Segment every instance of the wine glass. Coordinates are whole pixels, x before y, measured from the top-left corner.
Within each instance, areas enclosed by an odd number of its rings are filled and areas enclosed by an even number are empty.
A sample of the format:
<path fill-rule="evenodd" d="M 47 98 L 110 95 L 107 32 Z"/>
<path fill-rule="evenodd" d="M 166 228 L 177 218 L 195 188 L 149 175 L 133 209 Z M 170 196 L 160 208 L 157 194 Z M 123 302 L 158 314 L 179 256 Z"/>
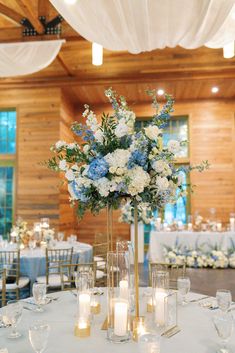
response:
<path fill-rule="evenodd" d="M 46 291 L 47 287 L 46 284 L 39 283 L 35 283 L 34 282 L 32 292 L 33 290 L 33 296 L 34 300 L 37 305 L 36 309 L 35 311 L 39 312 L 43 312 L 42 306 L 45 302 L 46 296 Z"/>
<path fill-rule="evenodd" d="M 47 346 L 48 338 L 49 338 L 50 328 L 49 324 L 42 322 L 37 322 L 29 328 L 29 339 L 32 347 L 36 353 L 40 353 L 44 352 Z"/>
<path fill-rule="evenodd" d="M 233 329 L 233 318 L 231 314 L 232 313 L 225 312 L 221 312 L 219 313 L 213 317 L 213 322 L 218 335 L 220 337 L 221 341 L 221 347 L 218 352 L 223 353 L 229 353 L 229 351 L 227 347 L 227 343 L 229 339 L 231 336 Z"/>
<path fill-rule="evenodd" d="M 190 289 L 190 278 L 188 277 L 178 277 L 177 282 L 177 287 L 180 294 L 182 298 L 182 305 L 186 305 L 187 304 L 186 299 L 186 295 L 189 293 Z"/>
<path fill-rule="evenodd" d="M 19 301 L 15 300 L 11 300 L 7 302 L 7 305 L 5 310 L 7 319 L 9 323 L 12 327 L 12 330 L 8 337 L 9 338 L 17 338 L 21 336 L 21 333 L 17 331 L 17 325 L 20 321 L 22 316 L 22 303 Z"/>
<path fill-rule="evenodd" d="M 64 232 L 58 232 L 57 237 L 59 242 L 62 242 L 64 238 Z"/>
<path fill-rule="evenodd" d="M 30 240 L 29 241 L 28 245 L 31 252 L 35 249 L 36 245 L 36 241 L 32 239 Z"/>
<path fill-rule="evenodd" d="M 219 289 L 221 290 L 217 290 L 216 295 L 217 303 L 220 310 L 224 312 L 228 311 L 229 307 L 230 308 L 232 300 L 231 292 L 229 290 Z"/>
<path fill-rule="evenodd" d="M 139 345 L 138 343 L 139 349 L 139 353 L 160 353 L 160 336 L 155 334 L 149 333 L 144 333 L 144 334 L 140 336 L 139 341 Z"/>

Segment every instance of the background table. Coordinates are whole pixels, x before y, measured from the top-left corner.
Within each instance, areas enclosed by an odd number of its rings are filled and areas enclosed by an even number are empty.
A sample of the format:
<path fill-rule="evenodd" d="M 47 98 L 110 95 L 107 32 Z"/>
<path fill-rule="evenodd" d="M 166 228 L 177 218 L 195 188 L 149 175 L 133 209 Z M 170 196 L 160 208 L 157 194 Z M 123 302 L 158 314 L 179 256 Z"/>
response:
<path fill-rule="evenodd" d="M 179 244 L 183 244 L 191 247 L 195 247 L 196 243 L 199 245 L 203 243 L 208 242 L 212 245 L 219 244 L 223 250 L 227 250 L 231 245 L 231 238 L 235 243 L 235 233 L 231 232 L 191 232 L 187 231 L 175 232 L 161 232 L 153 231 L 150 233 L 149 252 L 149 259 L 152 261 L 164 261 L 163 250 L 164 245 L 172 247 L 174 246 L 177 239 Z"/>
<path fill-rule="evenodd" d="M 106 336 L 106 331 L 99 330 L 106 315 L 106 295 L 101 296 L 101 304 L 102 310 L 101 314 L 95 316 L 91 331 L 91 336 L 88 338 L 78 338 L 73 335 L 76 309 L 76 298 L 69 292 L 54 293 L 50 295 L 54 297 L 59 297 L 59 299 L 45 306 L 45 312 L 41 313 L 36 313 L 23 309 L 23 317 L 18 329 L 22 332 L 22 337 L 16 340 L 9 340 L 6 337 L 10 329 L 0 328 L 0 346 L 8 348 L 9 353 L 33 353 L 28 337 L 28 329 L 36 320 L 42 320 L 50 324 L 51 329 L 48 347 L 45 353 L 65 353 L 63 352 L 75 353 L 79 352 L 86 353 L 138 353 L 138 343 L 131 342 L 124 344 L 113 344 L 107 341 Z M 208 309 L 199 307 L 198 303 L 190 303 L 184 307 L 179 306 L 179 319 L 178 323 L 182 331 L 171 338 L 161 338 L 161 353 L 215 353 L 219 340 L 212 323 L 211 317 L 217 312 Z M 233 334 L 229 345 L 233 353 L 235 350 L 235 335 Z M 141 296 L 141 312 L 145 311 L 145 304 L 142 296 L 143 288 L 140 292 Z M 190 293 L 189 298 L 192 299 L 201 297 L 201 295 Z"/>
<path fill-rule="evenodd" d="M 26 276 L 30 278 L 32 284 L 38 276 L 44 276 L 46 273 L 46 264 L 45 249 L 40 248 L 36 248 L 33 250 L 25 249 L 21 250 L 20 255 L 20 271 L 22 276 Z M 83 263 L 92 262 L 92 246 L 88 244 L 84 243 L 77 242 L 71 243 L 64 241 L 62 242 L 58 242 L 56 246 L 52 249 L 64 249 L 74 247 L 73 254 L 73 264 L 78 262 Z M 12 250 L 12 245 L 7 247 L 0 250 Z"/>

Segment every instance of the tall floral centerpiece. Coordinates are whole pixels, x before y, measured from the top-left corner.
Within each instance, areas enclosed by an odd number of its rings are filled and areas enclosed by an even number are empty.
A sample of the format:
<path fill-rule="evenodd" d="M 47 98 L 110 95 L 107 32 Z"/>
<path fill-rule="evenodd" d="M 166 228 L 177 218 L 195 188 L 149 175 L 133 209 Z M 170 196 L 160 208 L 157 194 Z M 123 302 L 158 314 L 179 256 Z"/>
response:
<path fill-rule="evenodd" d="M 173 140 L 169 141 L 167 145 L 163 145 L 162 132 L 167 125 L 173 108 L 174 101 L 170 95 L 165 95 L 166 103 L 161 110 L 156 99 L 156 91 L 148 91 L 148 95 L 152 96 L 154 112 L 153 117 L 147 126 L 136 132 L 135 127 L 136 115 L 129 107 L 124 97 L 120 96 L 110 88 L 104 92 L 113 107 L 113 115 L 103 114 L 99 120 L 87 104 L 83 115 L 84 123 L 76 122 L 72 124 L 72 131 L 81 139 L 83 143 L 67 143 L 63 141 L 59 141 L 51 148 L 55 155 L 49 162 L 49 167 L 56 171 L 63 172 L 68 182 L 68 188 L 71 203 L 75 205 L 79 218 L 88 210 L 95 214 L 106 207 L 118 208 L 123 199 L 128 200 L 134 209 L 135 231 L 135 276 L 136 298 L 136 317 L 139 317 L 138 272 L 138 231 L 137 227 L 138 219 L 138 208 L 143 204 L 150 209 L 163 208 L 166 203 L 176 202 L 176 192 L 179 197 L 184 192 L 180 172 L 183 167 L 176 167 L 174 163 L 176 154 L 180 147 L 180 143 Z M 207 162 L 195 167 L 188 167 L 188 171 L 197 168 L 200 172 L 207 166 Z"/>

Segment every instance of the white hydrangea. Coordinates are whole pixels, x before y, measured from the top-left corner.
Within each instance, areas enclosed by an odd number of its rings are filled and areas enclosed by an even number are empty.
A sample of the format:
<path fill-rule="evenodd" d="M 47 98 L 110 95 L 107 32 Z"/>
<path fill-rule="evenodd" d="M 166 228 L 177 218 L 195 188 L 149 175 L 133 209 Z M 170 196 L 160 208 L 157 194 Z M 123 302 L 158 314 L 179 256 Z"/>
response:
<path fill-rule="evenodd" d="M 97 189 L 100 195 L 104 197 L 107 197 L 109 195 L 110 189 L 110 182 L 108 178 L 104 177 L 99 179 L 93 183 Z"/>
<path fill-rule="evenodd" d="M 92 182 L 93 181 L 88 178 L 80 176 L 81 177 L 78 177 L 75 179 L 78 186 L 80 187 L 84 186 L 85 187 L 90 187 L 92 183 Z"/>
<path fill-rule="evenodd" d="M 194 261 L 195 263 L 194 257 L 190 256 L 188 256 L 187 259 L 187 266 L 189 267 L 193 267 L 194 265 Z"/>
<path fill-rule="evenodd" d="M 156 160 L 158 161 L 154 161 L 152 164 L 153 169 L 158 173 L 162 174 L 162 176 L 168 176 L 172 174 L 172 171 L 169 165 L 169 164 L 162 160 Z"/>
<path fill-rule="evenodd" d="M 68 169 L 65 174 L 66 179 L 69 181 L 73 181 L 75 178 L 75 177 L 74 173 L 72 169 Z"/>
<path fill-rule="evenodd" d="M 126 168 L 130 155 L 130 151 L 122 149 L 116 149 L 114 152 L 107 154 L 104 158 L 109 165 L 109 169 L 110 173 L 115 173 L 118 168 Z"/>
<path fill-rule="evenodd" d="M 162 177 L 158 176 L 156 179 L 156 184 L 159 190 L 159 191 L 163 191 L 167 190 L 169 186 L 169 182 L 167 178 L 166 177 Z"/>
<path fill-rule="evenodd" d="M 127 124 L 126 124 L 124 119 L 121 119 L 119 123 L 117 125 L 115 131 L 115 135 L 119 138 L 123 137 L 124 136 L 129 134 L 130 130 L 130 129 Z"/>
<path fill-rule="evenodd" d="M 175 154 L 175 153 L 179 152 L 180 148 L 180 143 L 178 141 L 174 140 L 169 140 L 171 141 L 168 141 L 167 147 L 169 151 Z"/>
<path fill-rule="evenodd" d="M 58 149 L 59 149 L 67 145 L 65 141 L 60 140 L 55 143 L 55 148 Z"/>
<path fill-rule="evenodd" d="M 128 185 L 128 193 L 129 193 L 133 196 L 138 194 L 139 193 L 143 192 L 144 188 L 149 185 L 150 181 L 150 177 L 148 173 L 144 171 L 142 167 L 138 166 L 135 167 L 127 171 L 126 175 L 130 181 Z"/>
<path fill-rule="evenodd" d="M 69 149 L 73 149 L 77 147 L 78 146 L 74 143 L 71 143 L 67 145 L 68 150 Z"/>
<path fill-rule="evenodd" d="M 59 165 L 59 169 L 63 171 L 66 171 L 67 169 L 67 163 L 65 159 L 61 160 L 60 159 Z"/>
<path fill-rule="evenodd" d="M 157 140 L 159 134 L 162 132 L 157 126 L 153 125 L 150 125 L 144 129 L 145 131 L 146 136 L 150 139 L 153 140 Z"/>
<path fill-rule="evenodd" d="M 90 147 L 87 143 L 83 148 L 83 152 L 86 154 L 88 154 L 88 153 L 90 149 Z"/>
<path fill-rule="evenodd" d="M 98 142 L 102 144 L 104 140 L 104 136 L 103 131 L 102 132 L 99 128 L 94 134 L 95 141 L 96 139 Z"/>
<path fill-rule="evenodd" d="M 235 254 L 234 254 L 232 255 L 231 255 L 229 259 L 229 263 L 230 267 L 235 268 Z"/>

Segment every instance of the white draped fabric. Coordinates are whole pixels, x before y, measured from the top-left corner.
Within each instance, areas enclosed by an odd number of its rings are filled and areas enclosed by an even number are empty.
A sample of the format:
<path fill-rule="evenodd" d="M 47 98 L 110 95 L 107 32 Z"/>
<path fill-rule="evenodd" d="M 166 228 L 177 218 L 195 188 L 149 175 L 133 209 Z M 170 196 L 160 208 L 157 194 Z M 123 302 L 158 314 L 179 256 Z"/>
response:
<path fill-rule="evenodd" d="M 41 70 L 48 66 L 54 60 L 58 53 L 62 45 L 66 41 L 62 40 L 53 40 L 49 41 L 26 42 L 12 43 L 4 43 L 0 44 L 0 77 L 11 77 L 15 76 L 31 74 Z"/>
<path fill-rule="evenodd" d="M 88 40 L 94 42 L 101 44 L 104 48 L 111 50 L 127 50 L 132 53 L 136 53 L 169 47 L 174 47 L 178 45 L 185 48 L 192 49 L 205 45 L 213 48 L 222 47 L 230 42 L 235 40 L 235 19 L 234 21 L 235 0 L 119 0 L 95 0 L 77 1 L 73 4 L 69 4 L 64 1 L 58 0 L 50 0 L 55 7 L 72 27 L 82 36 Z"/>

